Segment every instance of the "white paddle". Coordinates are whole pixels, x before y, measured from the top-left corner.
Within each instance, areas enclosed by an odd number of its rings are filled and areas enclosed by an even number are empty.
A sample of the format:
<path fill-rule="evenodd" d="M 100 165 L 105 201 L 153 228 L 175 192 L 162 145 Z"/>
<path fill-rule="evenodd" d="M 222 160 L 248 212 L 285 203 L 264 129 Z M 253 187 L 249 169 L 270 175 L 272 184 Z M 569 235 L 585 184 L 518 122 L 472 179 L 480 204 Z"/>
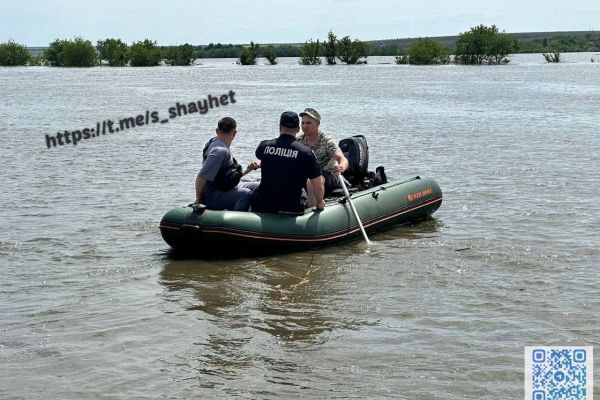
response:
<path fill-rule="evenodd" d="M 361 221 L 352 201 L 348 190 L 344 181 L 344 179 L 341 173 L 338 176 L 341 186 L 344 192 L 354 216 L 357 221 L 361 231 L 364 239 L 367 244 L 367 245 L 371 245 L 372 243 L 367 236 L 366 232 Z"/>

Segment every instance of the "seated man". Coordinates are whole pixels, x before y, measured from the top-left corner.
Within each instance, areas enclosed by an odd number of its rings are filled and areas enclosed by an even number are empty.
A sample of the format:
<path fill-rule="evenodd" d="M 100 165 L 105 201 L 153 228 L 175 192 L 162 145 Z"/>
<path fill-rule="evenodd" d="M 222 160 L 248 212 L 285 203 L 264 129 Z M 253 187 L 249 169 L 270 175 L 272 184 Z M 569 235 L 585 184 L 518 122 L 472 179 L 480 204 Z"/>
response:
<path fill-rule="evenodd" d="M 203 151 L 203 164 L 196 178 L 195 186 L 196 190 L 196 203 L 204 203 L 210 209 L 221 210 L 248 211 L 253 193 L 250 187 L 239 183 L 242 176 L 242 171 L 230 152 L 229 148 L 237 133 L 236 122 L 233 118 L 225 117 L 218 121 L 216 135 L 206 145 Z M 247 169 L 255 169 L 254 162 L 249 165 Z"/>
<path fill-rule="evenodd" d="M 308 146 L 312 150 L 321 169 L 321 173 L 324 179 L 325 195 L 329 195 L 336 189 L 341 188 L 338 176 L 348 169 L 349 163 L 336 142 L 328 135 L 319 129 L 321 118 L 320 114 L 313 108 L 307 108 L 299 114 L 302 119 L 302 129 L 303 133 L 298 137 L 298 141 Z M 311 197 L 312 191 L 309 184 L 309 204 L 311 201 Z"/>
<path fill-rule="evenodd" d="M 323 198 L 324 192 L 323 180 L 314 155 L 310 149 L 296 140 L 296 135 L 299 130 L 299 118 L 296 113 L 288 111 L 281 115 L 279 128 L 280 136 L 275 139 L 262 141 L 257 148 L 255 154 L 260 161 L 261 169 L 261 181 L 259 186 L 256 190 L 252 202 L 252 211 L 276 213 L 281 211 L 288 212 L 303 212 L 306 207 L 305 199 L 301 198 L 308 179 L 312 183 L 314 190 L 315 203 L 317 210 L 322 210 L 325 206 Z"/>

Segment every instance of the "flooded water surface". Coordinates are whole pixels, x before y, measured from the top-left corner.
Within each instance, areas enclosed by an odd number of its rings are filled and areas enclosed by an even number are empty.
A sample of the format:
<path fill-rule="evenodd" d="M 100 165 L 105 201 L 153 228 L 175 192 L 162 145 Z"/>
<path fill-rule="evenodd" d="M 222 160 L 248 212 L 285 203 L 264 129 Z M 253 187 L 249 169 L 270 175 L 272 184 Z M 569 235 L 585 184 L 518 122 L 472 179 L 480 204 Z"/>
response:
<path fill-rule="evenodd" d="M 56 68 L 0 68 L 1 210 L 0 241 L 0 399 L 283 398 L 515 399 L 523 397 L 523 346 L 596 345 L 600 340 L 600 247 L 600 113 L 600 63 L 590 63 L 591 54 L 565 55 L 565 63 L 547 65 L 540 54 L 515 56 L 509 65 L 476 67 L 454 66 L 425 67 L 393 65 L 390 58 L 373 58 L 364 66 L 304 67 L 288 59 L 275 66 L 241 67 L 228 60 L 206 60 L 194 67 L 60 69 Z M 357 133 L 368 137 L 371 168 L 384 164 L 390 178 L 429 176 L 439 182 L 445 201 L 431 220 L 373 235 L 371 248 L 359 240 L 323 249 L 250 258 L 198 260 L 174 256 L 161 238 L 157 223 L 166 210 L 191 203 L 203 145 L 213 134 L 219 117 L 232 116 L 238 121 L 238 134 L 231 149 L 242 165 L 252 160 L 257 142 L 277 135 L 280 112 L 316 107 L 323 117 L 321 128 L 339 140 Z M 66 131 L 103 128 L 103 121 L 115 121 L 143 114 L 145 125 L 61 145 L 45 138 Z M 235 101 L 206 111 L 169 118 L 169 108 L 233 92 Z M 151 123 L 153 111 L 160 120 Z"/>

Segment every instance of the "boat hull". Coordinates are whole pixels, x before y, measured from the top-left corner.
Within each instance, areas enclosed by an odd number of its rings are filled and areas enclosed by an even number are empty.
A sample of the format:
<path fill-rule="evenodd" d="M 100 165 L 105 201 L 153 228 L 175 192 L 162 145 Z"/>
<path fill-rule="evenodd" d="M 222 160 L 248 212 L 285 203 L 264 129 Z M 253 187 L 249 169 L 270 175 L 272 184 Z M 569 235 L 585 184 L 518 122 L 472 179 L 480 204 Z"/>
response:
<path fill-rule="evenodd" d="M 193 207 L 182 207 L 171 210 L 164 215 L 160 223 L 160 230 L 163 238 L 173 249 L 202 253 L 233 252 L 237 253 L 244 250 L 276 250 L 322 246 L 361 237 L 360 228 L 345 198 L 329 199 L 325 208 L 321 213 L 308 210 L 303 215 L 274 214 L 247 212 L 206 210 L 200 213 L 194 211 Z M 423 177 L 417 177 L 406 180 L 391 182 L 351 194 L 352 201 L 367 232 L 389 228 L 394 225 L 409 223 L 427 218 L 441 206 L 443 196 L 441 191 L 434 179 Z"/>

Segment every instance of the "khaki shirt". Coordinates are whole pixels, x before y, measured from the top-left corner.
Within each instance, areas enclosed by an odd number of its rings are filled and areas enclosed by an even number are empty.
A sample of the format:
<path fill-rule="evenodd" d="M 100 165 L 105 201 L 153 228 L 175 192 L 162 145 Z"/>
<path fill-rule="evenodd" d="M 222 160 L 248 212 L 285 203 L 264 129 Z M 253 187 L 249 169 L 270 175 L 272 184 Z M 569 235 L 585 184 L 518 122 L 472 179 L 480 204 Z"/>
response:
<path fill-rule="evenodd" d="M 300 134 L 297 140 L 311 148 L 319 166 L 322 170 L 326 170 L 332 173 L 337 174 L 334 170 L 336 164 L 335 155 L 336 151 L 340 150 L 338 144 L 334 141 L 332 137 L 319 130 L 318 138 L 314 146 L 309 146 L 306 142 L 305 134 Z"/>

